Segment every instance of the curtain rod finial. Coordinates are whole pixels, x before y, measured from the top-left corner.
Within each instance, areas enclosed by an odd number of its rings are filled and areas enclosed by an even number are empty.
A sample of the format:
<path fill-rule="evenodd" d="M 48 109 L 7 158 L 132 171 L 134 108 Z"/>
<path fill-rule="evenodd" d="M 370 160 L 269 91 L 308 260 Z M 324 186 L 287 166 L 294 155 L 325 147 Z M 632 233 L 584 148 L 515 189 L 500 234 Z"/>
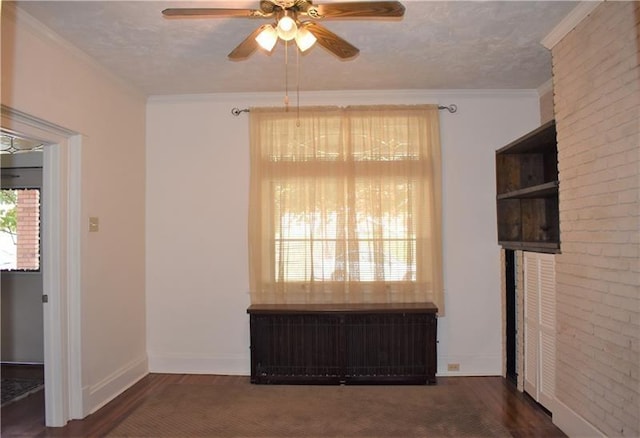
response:
<path fill-rule="evenodd" d="M 235 116 L 239 116 L 241 113 L 246 112 L 248 113 L 250 110 L 247 108 L 243 109 L 239 109 L 234 107 L 231 111 L 231 114 Z"/>
<path fill-rule="evenodd" d="M 451 104 L 449 105 L 440 105 L 439 104 L 438 109 L 443 110 L 445 109 L 451 113 L 456 113 L 457 111 L 457 105 L 455 104 Z"/>

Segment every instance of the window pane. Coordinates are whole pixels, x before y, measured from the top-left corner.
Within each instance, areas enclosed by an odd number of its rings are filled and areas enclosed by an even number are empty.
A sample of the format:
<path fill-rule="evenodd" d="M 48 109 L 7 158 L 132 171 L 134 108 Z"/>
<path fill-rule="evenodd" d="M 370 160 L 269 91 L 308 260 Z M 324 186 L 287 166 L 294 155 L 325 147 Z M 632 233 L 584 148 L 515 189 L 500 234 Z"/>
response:
<path fill-rule="evenodd" d="M 0 266 L 2 270 L 39 270 L 40 250 L 40 189 L 18 189 L 8 190 L 2 189 L 0 193 Z"/>
<path fill-rule="evenodd" d="M 341 184 L 321 178 L 298 178 L 295 185 L 288 185 L 286 181 L 274 184 L 274 219 L 276 225 L 274 236 L 274 278 L 279 282 L 330 281 L 416 281 L 416 240 L 415 229 L 411 222 L 413 215 L 411 208 L 412 184 L 405 178 L 393 178 L 383 179 L 359 178 L 353 186 L 356 211 L 339 206 L 337 199 Z"/>

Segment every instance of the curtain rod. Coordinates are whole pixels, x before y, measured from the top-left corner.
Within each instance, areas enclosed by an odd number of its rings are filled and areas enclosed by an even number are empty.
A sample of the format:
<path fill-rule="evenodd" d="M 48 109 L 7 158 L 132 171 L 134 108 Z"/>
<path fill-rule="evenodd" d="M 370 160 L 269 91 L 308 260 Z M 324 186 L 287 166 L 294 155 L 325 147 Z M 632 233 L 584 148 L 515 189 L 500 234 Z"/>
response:
<path fill-rule="evenodd" d="M 446 106 L 444 105 L 439 105 L 438 108 L 440 110 L 446 110 L 451 113 L 456 113 L 457 111 L 457 105 L 455 104 L 451 104 Z M 234 108 L 231 110 L 231 114 L 235 116 L 239 116 L 241 113 L 250 112 L 250 109 L 246 108 L 242 109 Z"/>

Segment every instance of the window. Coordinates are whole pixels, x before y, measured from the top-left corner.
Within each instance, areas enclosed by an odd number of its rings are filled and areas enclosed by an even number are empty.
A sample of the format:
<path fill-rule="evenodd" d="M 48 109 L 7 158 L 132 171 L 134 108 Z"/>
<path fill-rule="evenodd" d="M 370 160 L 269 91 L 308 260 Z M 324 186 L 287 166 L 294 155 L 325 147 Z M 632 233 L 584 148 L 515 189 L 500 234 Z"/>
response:
<path fill-rule="evenodd" d="M 282 110 L 251 109 L 251 143 L 250 261 L 252 302 L 273 303 L 409 302 L 414 301 L 432 301 L 441 306 L 440 168 L 437 107 L 433 106 L 392 107 L 302 108 L 299 114 Z"/>
<path fill-rule="evenodd" d="M 0 269 L 4 271 L 14 270 L 25 271 L 38 271 L 40 267 L 40 218 L 42 177 L 41 158 L 41 152 L 21 153 L 12 154 L 0 153 L 2 159 L 0 199 Z M 5 145 L 6 136 L 2 135 L 3 148 Z"/>
<path fill-rule="evenodd" d="M 0 266 L 2 270 L 39 270 L 40 254 L 40 189 L 0 189 Z"/>

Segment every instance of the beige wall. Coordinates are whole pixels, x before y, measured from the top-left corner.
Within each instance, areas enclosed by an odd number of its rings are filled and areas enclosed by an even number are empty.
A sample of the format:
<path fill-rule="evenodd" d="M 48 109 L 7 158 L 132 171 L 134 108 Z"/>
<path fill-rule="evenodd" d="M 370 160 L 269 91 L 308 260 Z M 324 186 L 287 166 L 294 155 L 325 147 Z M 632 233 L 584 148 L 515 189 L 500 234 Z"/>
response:
<path fill-rule="evenodd" d="M 9 7 L 2 5 L 2 104 L 22 112 L 81 134 L 81 192 L 82 230 L 81 237 L 82 375 L 85 413 L 96 408 L 147 371 L 145 340 L 145 254 L 144 237 L 145 215 L 145 98 L 124 86 L 86 59 L 83 54 L 67 46 L 27 16 L 13 13 Z M 100 218 L 100 232 L 89 234 L 86 227 L 89 215 Z"/>
<path fill-rule="evenodd" d="M 640 2 L 604 2 L 552 49 L 559 156 L 561 254 L 557 256 L 557 372 L 556 395 L 561 411 L 554 411 L 554 422 L 557 412 L 571 412 L 608 436 L 636 437 L 640 435 L 640 330 L 639 153 L 640 69 L 638 65 L 638 22 L 640 15 Z"/>

